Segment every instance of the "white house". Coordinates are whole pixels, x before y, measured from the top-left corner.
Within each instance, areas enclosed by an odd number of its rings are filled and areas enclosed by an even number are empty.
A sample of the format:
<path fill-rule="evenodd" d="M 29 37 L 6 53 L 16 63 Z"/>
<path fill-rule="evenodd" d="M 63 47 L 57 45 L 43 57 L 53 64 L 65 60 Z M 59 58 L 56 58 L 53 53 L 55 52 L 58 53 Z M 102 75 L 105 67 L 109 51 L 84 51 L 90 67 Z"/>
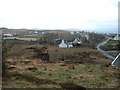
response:
<path fill-rule="evenodd" d="M 71 42 L 67 42 L 65 43 L 63 39 L 62 41 L 58 46 L 61 48 L 69 48 L 73 47 L 73 46 Z"/>
<path fill-rule="evenodd" d="M 77 31 L 76 31 L 77 34 L 81 32 Z"/>
<path fill-rule="evenodd" d="M 89 35 L 85 35 L 85 37 L 88 41 L 89 39 Z"/>
<path fill-rule="evenodd" d="M 76 44 L 81 44 L 82 43 L 80 39 L 78 38 L 76 39 L 75 37 L 75 40 L 71 43 Z"/>
<path fill-rule="evenodd" d="M 37 34 L 39 32 L 37 31 L 33 32 Z"/>
<path fill-rule="evenodd" d="M 42 32 L 40 33 L 45 34 L 47 32 Z"/>
<path fill-rule="evenodd" d="M 58 46 L 61 48 L 67 48 L 67 45 L 64 41 L 63 39 L 62 41 Z"/>
<path fill-rule="evenodd" d="M 115 40 L 120 40 L 120 35 L 118 34 L 112 39 Z"/>
<path fill-rule="evenodd" d="M 74 33 L 73 31 L 70 32 L 72 36 Z"/>
<path fill-rule="evenodd" d="M 119 65 L 120 65 L 120 52 L 111 64 L 112 66 Z"/>
<path fill-rule="evenodd" d="M 14 34 L 3 34 L 3 36 L 10 37 L 14 36 L 12 35 Z"/>
<path fill-rule="evenodd" d="M 66 42 L 67 48 L 69 48 L 73 47 L 72 42 Z"/>

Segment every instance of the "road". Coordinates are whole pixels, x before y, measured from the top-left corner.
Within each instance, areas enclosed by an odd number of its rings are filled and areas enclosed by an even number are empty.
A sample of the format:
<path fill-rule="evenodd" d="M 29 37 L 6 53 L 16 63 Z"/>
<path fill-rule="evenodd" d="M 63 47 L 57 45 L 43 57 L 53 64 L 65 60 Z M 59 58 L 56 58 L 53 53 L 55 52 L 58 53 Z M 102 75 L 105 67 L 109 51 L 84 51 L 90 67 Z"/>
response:
<path fill-rule="evenodd" d="M 120 52 L 111 64 L 113 66 L 120 65 Z"/>
<path fill-rule="evenodd" d="M 113 60 L 116 58 L 112 56 L 108 53 L 108 52 L 101 49 L 100 50 L 100 46 L 102 46 L 106 44 L 109 40 L 110 40 L 112 39 L 111 38 L 107 39 L 107 40 L 102 42 L 98 44 L 96 48 L 97 48 L 98 52 L 99 51 L 104 55 L 109 58 Z"/>

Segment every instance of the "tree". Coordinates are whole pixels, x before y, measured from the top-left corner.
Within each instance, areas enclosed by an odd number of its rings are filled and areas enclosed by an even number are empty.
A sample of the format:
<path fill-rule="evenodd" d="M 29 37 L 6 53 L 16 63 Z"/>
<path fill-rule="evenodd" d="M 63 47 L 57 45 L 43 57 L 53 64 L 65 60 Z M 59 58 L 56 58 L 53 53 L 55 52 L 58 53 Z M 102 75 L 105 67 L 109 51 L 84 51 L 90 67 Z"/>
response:
<path fill-rule="evenodd" d="M 54 44 L 56 38 L 57 39 L 58 38 L 58 34 L 50 33 L 45 33 L 43 37 L 39 39 L 39 43 L 42 44 Z"/>

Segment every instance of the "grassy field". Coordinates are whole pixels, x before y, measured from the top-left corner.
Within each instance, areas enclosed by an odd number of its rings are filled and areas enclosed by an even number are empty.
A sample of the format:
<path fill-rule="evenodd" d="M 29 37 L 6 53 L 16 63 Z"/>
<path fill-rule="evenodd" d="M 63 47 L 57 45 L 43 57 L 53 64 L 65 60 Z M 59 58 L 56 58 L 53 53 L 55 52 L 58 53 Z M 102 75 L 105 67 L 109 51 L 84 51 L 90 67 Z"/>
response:
<path fill-rule="evenodd" d="M 43 88 L 41 87 L 47 88 L 51 88 L 55 87 L 59 88 L 63 87 L 59 84 L 62 83 L 71 83 L 76 85 L 83 86 L 87 88 L 113 88 L 118 86 L 118 78 L 116 77 L 118 73 L 117 69 L 116 67 L 108 66 L 109 67 L 102 65 L 95 65 L 77 64 L 66 64 L 65 62 L 53 63 L 47 63 L 39 62 L 39 63 L 35 61 L 32 61 L 28 63 L 30 64 L 25 64 L 24 62 L 20 63 L 21 62 L 16 62 L 16 63 L 13 69 L 13 66 L 14 65 L 9 66 L 9 75 L 12 75 L 7 78 L 10 80 L 6 80 L 3 84 L 3 87 L 18 88 L 38 88 Z M 47 80 L 46 81 L 43 85 L 43 80 Z M 36 81 L 36 79 L 41 79 L 40 81 Z M 73 67 L 74 65 L 74 69 Z M 10 69 L 11 67 L 12 69 Z M 31 77 L 33 78 L 30 78 Z"/>
<path fill-rule="evenodd" d="M 33 40 L 31 41 L 36 41 L 38 39 L 36 38 L 25 38 L 13 37 L 4 37 L 4 39 L 16 39 L 21 40 L 30 41 Z"/>
<path fill-rule="evenodd" d="M 7 71 L 8 76 L 4 78 L 3 79 L 3 87 L 6 88 L 62 88 L 62 89 L 78 87 L 81 88 L 85 87 L 86 88 L 116 88 L 119 86 L 118 79 L 120 74 L 118 71 L 119 68 L 117 66 L 113 67 L 110 65 L 112 61 L 108 59 L 101 54 L 97 50 L 88 48 L 59 48 L 55 46 L 43 45 L 23 45 L 17 44 L 19 45 L 15 45 L 9 53 L 9 57 L 7 59 L 8 73 Z M 40 52 L 42 47 L 46 47 L 45 52 L 41 54 L 47 53 L 49 56 L 49 61 L 42 59 L 39 55 Z"/>
<path fill-rule="evenodd" d="M 103 46 L 99 47 L 102 49 L 107 51 L 114 50 L 118 50 L 118 45 L 119 41 L 109 41 L 108 43 Z"/>

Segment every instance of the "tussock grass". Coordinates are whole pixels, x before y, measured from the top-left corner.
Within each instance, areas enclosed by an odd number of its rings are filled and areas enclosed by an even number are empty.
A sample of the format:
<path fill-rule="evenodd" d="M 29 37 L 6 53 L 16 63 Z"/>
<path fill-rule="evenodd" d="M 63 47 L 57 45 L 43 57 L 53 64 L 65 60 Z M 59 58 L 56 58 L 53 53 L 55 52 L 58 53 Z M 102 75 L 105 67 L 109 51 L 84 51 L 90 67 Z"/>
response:
<path fill-rule="evenodd" d="M 106 58 L 100 53 L 97 50 L 88 48 L 59 48 L 55 46 L 41 45 L 15 45 L 9 53 L 10 56 L 8 57 L 9 61 L 7 62 L 8 68 L 8 72 L 9 76 L 8 78 L 4 78 L 3 83 L 3 87 L 9 87 L 16 88 L 14 87 L 25 88 L 30 88 L 28 87 L 35 88 L 33 87 L 40 88 L 51 88 L 53 87 L 66 89 L 73 88 L 81 88 L 85 87 L 90 88 L 107 88 L 111 87 L 114 88 L 118 87 L 117 79 L 118 79 L 119 72 L 117 72 L 117 67 L 112 67 L 110 64 L 111 62 L 112 61 Z M 45 53 L 48 53 L 50 57 L 50 61 L 43 61 L 42 59 L 38 58 L 31 58 L 37 53 L 37 50 L 42 50 L 40 49 L 43 47 L 47 47 Z M 33 48 L 38 49 L 35 51 L 31 49 L 25 49 L 28 48 Z M 26 58 L 26 56 L 31 56 L 28 58 Z M 113 81 L 115 84 L 112 85 Z"/>
<path fill-rule="evenodd" d="M 25 87 L 46 87 L 51 88 L 49 87 L 65 88 L 69 87 L 68 85 L 73 86 L 73 87 L 77 85 L 77 87 L 81 86 L 89 88 L 99 88 L 97 87 L 103 88 L 107 88 L 111 87 L 113 88 L 118 86 L 117 81 L 119 73 L 117 70 L 117 67 L 113 67 L 111 66 L 107 67 L 99 64 L 94 65 L 90 64 L 78 64 L 80 63 L 72 64 L 64 62 L 49 63 L 45 62 L 37 62 L 37 64 L 26 64 L 20 63 L 16 65 L 15 64 L 16 68 L 12 69 L 8 69 L 10 70 L 8 72 L 12 74 L 9 74 L 9 79 L 8 77 L 7 81 L 4 81 L 4 85 L 2 86 L 6 87 L 6 85 L 10 87 L 14 87 L 14 85 L 15 85 L 22 88 Z M 112 84 L 112 82 L 116 82 L 116 84 Z M 9 82 L 13 82 L 9 85 L 8 84 Z M 74 84 L 72 85 L 71 85 L 71 81 Z M 74 66 L 74 70 L 73 68 L 70 68 Z M 32 86 L 29 86 L 30 84 Z M 110 85 L 112 85 L 112 86 L 108 86 Z M 24 83 L 27 82 L 26 84 Z M 28 83 L 29 85 L 27 85 Z"/>

